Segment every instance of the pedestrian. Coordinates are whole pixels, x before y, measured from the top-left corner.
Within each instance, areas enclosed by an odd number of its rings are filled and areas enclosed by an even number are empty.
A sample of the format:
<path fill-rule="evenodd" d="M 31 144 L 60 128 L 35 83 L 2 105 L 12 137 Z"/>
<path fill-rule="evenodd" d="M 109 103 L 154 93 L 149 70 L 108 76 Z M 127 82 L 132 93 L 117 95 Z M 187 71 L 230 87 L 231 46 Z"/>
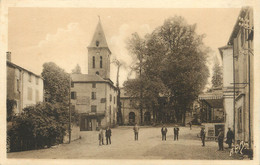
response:
<path fill-rule="evenodd" d="M 219 131 L 219 133 L 217 137 L 218 141 L 219 150 L 223 150 L 221 151 L 225 150 L 223 148 L 224 134 L 223 130 L 220 128 Z"/>
<path fill-rule="evenodd" d="M 228 131 L 226 137 L 227 135 L 227 139 L 226 143 L 228 144 L 229 148 L 231 148 L 232 142 L 234 138 L 234 134 L 231 129 L 232 128 L 228 128 Z"/>
<path fill-rule="evenodd" d="M 174 127 L 174 141 L 177 140 L 178 140 L 179 130 L 179 128 L 178 127 Z"/>
<path fill-rule="evenodd" d="M 162 141 L 165 140 L 166 141 L 167 128 L 163 125 L 162 130 L 161 128 L 162 137 Z"/>
<path fill-rule="evenodd" d="M 108 146 L 108 143 L 111 144 L 111 133 L 112 133 L 110 128 L 108 126 L 105 133 L 106 135 L 106 143 Z"/>
<path fill-rule="evenodd" d="M 104 145 L 103 139 L 104 139 L 103 129 L 101 127 L 99 134 L 99 145 Z"/>
<path fill-rule="evenodd" d="M 205 129 L 206 128 L 202 127 L 200 133 L 201 138 L 202 142 L 202 145 L 204 148 L 205 144 L 205 140 L 206 134 Z"/>
<path fill-rule="evenodd" d="M 189 122 L 190 130 L 192 129 L 192 121 Z"/>
<path fill-rule="evenodd" d="M 137 122 L 133 128 L 134 132 L 135 140 L 138 141 L 138 138 L 139 128 L 137 124 Z"/>

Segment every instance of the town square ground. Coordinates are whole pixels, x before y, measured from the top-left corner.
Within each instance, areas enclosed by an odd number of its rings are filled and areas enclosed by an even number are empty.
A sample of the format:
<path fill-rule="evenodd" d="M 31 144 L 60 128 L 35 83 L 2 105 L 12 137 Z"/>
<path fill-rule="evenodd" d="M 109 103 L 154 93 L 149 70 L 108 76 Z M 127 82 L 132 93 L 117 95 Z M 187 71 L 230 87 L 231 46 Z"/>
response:
<path fill-rule="evenodd" d="M 200 131 L 200 127 L 196 126 L 192 126 L 192 130 L 188 127 L 180 127 L 180 133 L 178 142 L 173 140 L 173 127 L 168 126 L 167 141 L 161 141 L 161 127 L 140 127 L 139 137 L 139 141 L 134 141 L 134 135 L 133 128 L 129 126 L 124 126 L 112 129 L 111 145 L 105 145 L 99 146 L 98 141 L 98 131 L 87 131 L 81 132 L 81 139 L 76 140 L 68 144 L 63 144 L 46 149 L 18 152 L 8 153 L 7 158 L 20 158 L 24 159 L 28 158 L 43 159 L 168 159 L 191 160 L 189 159 L 197 160 L 201 159 L 212 160 L 222 160 L 235 159 L 229 156 L 229 151 L 226 144 L 224 144 L 224 151 L 218 151 L 218 144 L 214 141 L 206 141 L 206 146 L 202 147 L 201 139 L 197 136 Z"/>

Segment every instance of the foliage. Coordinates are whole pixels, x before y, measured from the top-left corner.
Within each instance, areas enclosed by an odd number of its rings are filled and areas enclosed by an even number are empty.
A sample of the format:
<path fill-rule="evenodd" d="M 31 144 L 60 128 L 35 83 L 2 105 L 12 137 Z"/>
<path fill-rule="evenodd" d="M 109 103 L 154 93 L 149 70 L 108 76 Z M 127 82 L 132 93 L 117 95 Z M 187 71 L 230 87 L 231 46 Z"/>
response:
<path fill-rule="evenodd" d="M 182 119 L 183 125 L 185 122 L 185 115 L 186 111 L 190 105 L 197 97 L 204 88 L 207 83 L 207 79 L 209 75 L 208 67 L 206 65 L 209 49 L 203 44 L 202 40 L 205 36 L 196 34 L 196 25 L 188 25 L 182 17 L 175 16 L 165 20 L 164 24 L 155 29 L 151 34 L 147 34 L 145 38 L 141 38 L 137 33 L 134 33 L 128 42 L 128 48 L 131 54 L 134 54 L 133 59 L 136 60 L 136 67 L 132 68 L 138 73 L 142 72 L 142 76 L 131 82 L 128 80 L 125 84 L 126 90 L 129 90 L 130 96 L 138 98 L 138 94 L 140 90 L 143 90 L 144 96 L 143 103 L 149 105 L 158 104 L 158 96 L 161 95 L 167 98 L 167 102 L 166 105 L 170 111 L 174 111 L 178 119 Z M 168 109 L 165 106 L 164 109 Z"/>
<path fill-rule="evenodd" d="M 6 102 L 7 106 L 6 104 L 7 108 L 7 120 L 8 122 L 11 121 L 14 115 L 14 111 L 13 110 L 15 105 L 16 107 L 17 103 L 16 101 L 11 99 L 7 99 Z"/>
<path fill-rule="evenodd" d="M 81 74 L 81 68 L 78 63 L 75 68 L 72 70 L 72 74 Z"/>
<path fill-rule="evenodd" d="M 222 87 L 223 83 L 223 71 L 221 66 L 217 63 L 216 62 L 213 68 L 213 74 L 211 82 L 212 82 L 212 86 L 213 88 Z"/>
<path fill-rule="evenodd" d="M 70 87 L 69 81 L 70 77 L 68 73 L 67 73 L 53 62 L 43 63 L 43 69 L 42 74 L 41 74 L 44 80 L 44 86 L 45 96 L 47 100 L 47 102 L 55 103 L 57 102 L 68 105 L 69 97 L 69 85 Z"/>
<path fill-rule="evenodd" d="M 13 120 L 12 129 L 8 130 L 8 134 L 11 140 L 11 151 L 15 151 L 33 149 L 42 148 L 45 146 L 50 146 L 56 144 L 62 143 L 66 132 L 68 123 L 67 119 L 68 111 L 66 107 L 60 107 L 60 104 L 41 103 L 34 106 L 30 106 L 25 108 L 22 113 Z"/>

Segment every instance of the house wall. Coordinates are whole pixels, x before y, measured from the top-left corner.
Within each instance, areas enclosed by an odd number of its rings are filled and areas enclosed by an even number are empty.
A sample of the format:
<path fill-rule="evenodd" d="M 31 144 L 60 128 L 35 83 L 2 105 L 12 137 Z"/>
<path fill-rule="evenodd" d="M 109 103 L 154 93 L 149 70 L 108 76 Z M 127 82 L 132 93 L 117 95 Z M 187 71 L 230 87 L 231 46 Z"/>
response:
<path fill-rule="evenodd" d="M 22 76 L 22 91 L 23 89 L 22 99 L 23 105 L 22 103 L 22 108 L 24 108 L 27 106 L 33 105 L 37 103 L 38 102 L 42 102 L 43 100 L 43 79 L 40 78 L 35 76 L 35 75 L 29 73 L 25 71 L 24 71 L 21 76 Z M 31 76 L 31 78 L 29 81 L 29 77 Z M 38 81 L 38 85 L 37 82 L 37 81 Z M 39 80 L 35 80 L 37 79 Z"/>
<path fill-rule="evenodd" d="M 134 125 L 132 124 L 137 123 L 138 125 L 142 122 L 140 122 L 141 117 L 140 110 L 138 108 L 134 108 L 132 104 L 131 103 L 131 98 L 127 97 L 122 97 L 120 98 L 121 104 L 121 108 L 123 124 L 126 125 Z M 147 109 L 143 109 L 143 123 L 145 124 L 149 124 L 151 123 L 146 123 L 145 120 L 145 113 L 148 112 L 150 113 L 150 121 L 152 121 L 153 118 L 152 113 L 151 114 Z M 129 115 L 130 113 L 134 113 L 135 115 L 135 119 L 134 123 L 129 121 Z"/>
<path fill-rule="evenodd" d="M 249 142 L 249 137 L 253 144 L 253 112 L 254 82 L 254 76 L 253 67 L 254 63 L 253 40 L 247 40 L 248 38 L 249 31 L 243 28 L 240 28 L 238 33 L 234 40 L 234 56 L 236 57 L 234 61 L 235 63 L 235 83 L 245 83 L 243 84 L 236 84 L 237 89 L 236 90 L 236 112 L 235 117 L 236 127 L 241 121 L 243 126 L 242 131 L 236 130 L 235 136 L 236 140 L 244 140 L 245 142 Z M 249 20 L 249 30 L 254 26 L 253 21 L 253 9 L 247 9 L 245 15 L 242 17 Z M 242 120 L 239 120 L 238 111 L 242 106 Z"/>
<path fill-rule="evenodd" d="M 222 53 L 223 77 L 223 87 L 224 97 L 223 102 L 224 110 L 226 115 L 225 126 L 225 136 L 229 128 L 231 128 L 233 131 L 234 129 L 234 95 L 233 84 L 231 83 L 234 83 L 233 74 L 233 47 L 229 46 L 224 49 L 222 49 Z"/>
<path fill-rule="evenodd" d="M 21 113 L 23 108 L 27 106 L 36 104 L 38 102 L 42 102 L 43 100 L 43 79 L 38 77 L 33 74 L 31 74 L 31 82 L 28 81 L 29 77 L 29 73 L 25 70 L 19 69 L 15 67 L 8 64 L 7 67 L 7 98 L 16 100 L 17 104 L 17 105 L 14 109 L 14 113 L 17 114 Z M 36 77 L 38 80 L 38 84 L 36 84 Z M 27 96 L 30 95 L 30 97 Z"/>
<path fill-rule="evenodd" d="M 76 92 L 76 99 L 72 99 L 71 101 L 72 105 L 74 105 L 76 110 L 81 114 L 86 113 L 90 113 L 91 111 L 91 106 L 93 105 L 97 106 L 96 112 L 99 113 L 104 113 L 105 117 L 101 120 L 101 126 L 104 127 L 109 126 L 113 126 L 117 124 L 116 117 L 117 107 L 117 103 L 115 99 L 115 103 L 114 101 L 114 97 L 116 98 L 117 92 L 118 91 L 109 84 L 104 82 L 100 83 L 96 81 L 96 88 L 92 88 L 92 82 L 76 83 L 78 82 L 74 83 L 74 87 L 71 88 L 71 92 Z M 96 99 L 92 99 L 92 92 L 96 92 Z M 110 94 L 112 98 L 111 102 L 110 100 Z M 106 100 L 102 102 L 101 100 Z M 111 111 L 110 109 L 111 106 Z"/>

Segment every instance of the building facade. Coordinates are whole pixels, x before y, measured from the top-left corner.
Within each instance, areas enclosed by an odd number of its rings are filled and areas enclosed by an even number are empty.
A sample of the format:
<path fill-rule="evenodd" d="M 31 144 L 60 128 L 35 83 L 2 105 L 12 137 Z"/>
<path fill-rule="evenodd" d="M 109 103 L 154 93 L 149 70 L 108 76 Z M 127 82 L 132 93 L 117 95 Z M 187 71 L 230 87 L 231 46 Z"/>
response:
<path fill-rule="evenodd" d="M 233 74 L 233 47 L 229 45 L 219 48 L 219 50 L 221 55 L 223 70 L 223 104 L 226 116 L 225 125 L 225 136 L 229 128 L 231 128 L 231 130 L 234 130 L 234 96 L 233 81 L 234 83 Z"/>
<path fill-rule="evenodd" d="M 137 101 L 138 100 L 134 100 L 136 99 L 129 96 L 128 96 L 124 89 L 119 90 L 121 91 L 120 99 L 121 103 L 122 123 L 122 124 L 127 125 L 134 125 L 136 122 L 139 126 L 141 123 L 141 116 L 139 107 L 136 105 Z M 151 112 L 145 108 L 143 108 L 143 124 L 148 125 L 152 123 L 153 117 L 151 114 Z"/>
<path fill-rule="evenodd" d="M 104 128 L 108 126 L 112 127 L 117 124 L 117 96 L 118 90 L 110 79 L 110 60 L 111 52 L 107 44 L 105 36 L 100 20 L 99 21 L 94 34 L 91 42 L 88 48 L 88 74 L 72 74 L 71 77 L 72 82 L 71 85 L 71 101 L 72 107 L 76 109 L 76 111 L 80 113 L 80 131 L 93 131 L 98 129 L 102 126 Z"/>
<path fill-rule="evenodd" d="M 235 25 L 228 42 L 228 46 L 233 46 L 233 63 L 234 67 L 233 71 L 234 87 L 233 85 L 234 93 L 234 118 L 235 140 L 240 141 L 242 140 L 248 144 L 250 149 L 254 141 L 253 134 L 253 106 L 254 84 L 254 75 L 253 71 L 254 67 L 254 51 L 253 53 L 254 45 L 254 40 L 253 36 L 254 30 L 254 26 L 253 11 L 251 7 L 246 7 L 241 9 L 240 13 Z"/>
<path fill-rule="evenodd" d="M 15 100 L 16 103 L 13 108 L 15 114 L 17 114 L 21 113 L 23 108 L 27 106 L 34 105 L 39 102 L 43 102 L 43 90 L 44 92 L 43 86 L 44 86 L 42 77 L 38 75 L 11 62 L 11 52 L 7 52 L 7 99 L 11 100 Z"/>

